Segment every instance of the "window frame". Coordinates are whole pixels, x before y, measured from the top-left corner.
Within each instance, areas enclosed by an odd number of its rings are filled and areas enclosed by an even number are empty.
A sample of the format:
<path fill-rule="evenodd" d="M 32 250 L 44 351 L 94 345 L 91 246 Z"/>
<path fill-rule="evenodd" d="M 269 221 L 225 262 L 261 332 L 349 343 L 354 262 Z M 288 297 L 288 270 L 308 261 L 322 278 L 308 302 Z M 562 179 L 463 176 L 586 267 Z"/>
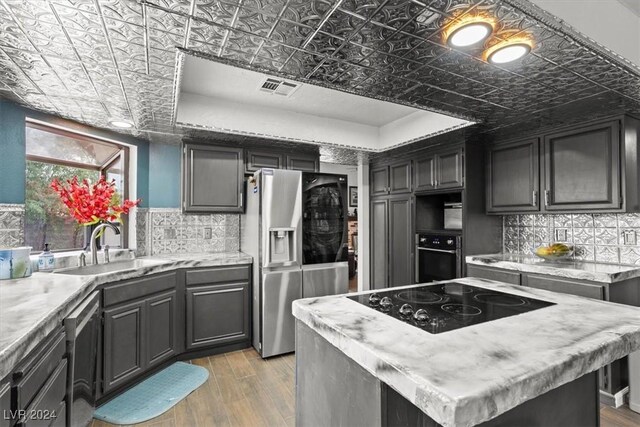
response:
<path fill-rule="evenodd" d="M 110 166 L 113 166 L 118 160 L 123 159 L 123 168 L 124 182 L 122 199 L 129 199 L 129 180 L 130 150 L 128 146 L 109 139 L 74 131 L 57 125 L 50 125 L 43 123 L 38 120 L 27 117 L 25 121 L 25 135 L 28 127 L 55 134 L 69 138 L 93 143 L 106 144 L 117 147 L 118 151 L 110 157 L 101 165 L 95 165 L 72 161 L 57 159 L 44 156 L 32 155 L 28 154 L 25 147 L 25 160 L 96 171 L 102 176 L 106 177 L 106 173 Z M 126 225 L 130 215 L 122 214 L 123 221 L 120 227 L 120 233 L 121 239 L 120 249 L 129 249 L 129 231 Z M 60 253 L 74 251 L 83 250 L 89 245 L 90 235 L 88 227 L 84 234 L 84 247 L 80 248 L 70 248 L 51 250 L 55 253 Z M 41 252 L 38 247 L 33 249 L 31 253 L 36 254 Z"/>

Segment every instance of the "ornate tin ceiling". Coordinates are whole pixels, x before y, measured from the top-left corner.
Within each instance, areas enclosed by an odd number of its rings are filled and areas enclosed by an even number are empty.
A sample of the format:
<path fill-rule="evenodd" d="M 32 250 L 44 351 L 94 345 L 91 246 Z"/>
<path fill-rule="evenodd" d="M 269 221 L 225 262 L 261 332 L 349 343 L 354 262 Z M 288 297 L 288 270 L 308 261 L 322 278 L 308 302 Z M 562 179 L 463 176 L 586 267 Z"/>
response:
<path fill-rule="evenodd" d="M 0 0 L 0 96 L 30 107 L 99 127 L 108 127 L 109 118 L 128 118 L 136 125 L 132 133 L 152 141 L 173 142 L 194 131 L 174 126 L 175 102 L 181 54 L 192 54 L 235 65 L 336 89 L 478 121 L 482 133 L 508 133 L 527 125 L 566 121 L 577 115 L 592 115 L 617 111 L 640 112 L 640 69 L 560 23 L 557 19 L 525 0 L 313 0 Z M 529 35 L 536 45 L 530 55 L 509 65 L 495 66 L 480 60 L 481 53 L 450 50 L 442 41 L 442 32 L 452 19 L 479 14 L 493 17 L 498 21 L 494 43 L 509 37 Z M 320 152 L 337 160 L 350 150 L 325 146 Z"/>

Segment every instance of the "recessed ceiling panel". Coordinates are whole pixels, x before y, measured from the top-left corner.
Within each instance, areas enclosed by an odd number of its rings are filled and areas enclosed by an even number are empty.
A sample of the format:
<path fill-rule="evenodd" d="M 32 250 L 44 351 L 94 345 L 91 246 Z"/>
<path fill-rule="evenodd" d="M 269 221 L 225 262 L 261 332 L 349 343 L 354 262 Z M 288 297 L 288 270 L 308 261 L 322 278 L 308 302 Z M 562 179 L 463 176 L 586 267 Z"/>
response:
<path fill-rule="evenodd" d="M 373 151 L 377 151 L 472 124 L 468 121 L 403 105 L 361 96 L 308 83 L 302 83 L 185 54 L 177 112 L 177 124 L 220 130 L 226 129 L 235 133 L 267 135 L 279 139 L 296 140 L 302 142 L 331 143 Z"/>

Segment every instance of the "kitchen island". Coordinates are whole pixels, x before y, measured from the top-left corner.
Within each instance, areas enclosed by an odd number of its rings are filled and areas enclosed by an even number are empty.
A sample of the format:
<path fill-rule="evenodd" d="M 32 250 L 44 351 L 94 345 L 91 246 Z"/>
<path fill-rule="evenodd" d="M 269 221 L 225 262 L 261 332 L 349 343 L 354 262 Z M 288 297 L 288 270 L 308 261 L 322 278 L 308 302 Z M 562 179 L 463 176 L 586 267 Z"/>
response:
<path fill-rule="evenodd" d="M 526 425 L 598 425 L 598 396 L 597 369 L 640 348 L 640 308 L 632 307 L 474 278 L 467 278 L 433 285 L 454 283 L 484 289 L 487 293 L 500 292 L 524 299 L 551 303 L 529 311 L 433 334 L 345 296 L 298 300 L 292 305 L 296 320 L 296 425 L 431 425 L 435 426 L 512 425 L 526 421 Z M 422 284 L 395 289 L 413 289 Z"/>

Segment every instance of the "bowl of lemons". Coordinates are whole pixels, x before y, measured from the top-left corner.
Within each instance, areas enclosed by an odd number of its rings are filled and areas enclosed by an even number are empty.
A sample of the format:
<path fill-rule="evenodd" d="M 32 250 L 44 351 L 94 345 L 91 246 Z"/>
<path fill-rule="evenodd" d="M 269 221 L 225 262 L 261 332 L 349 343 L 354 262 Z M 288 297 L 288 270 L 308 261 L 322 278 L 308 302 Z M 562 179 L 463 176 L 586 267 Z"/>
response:
<path fill-rule="evenodd" d="M 541 246 L 534 249 L 533 252 L 535 255 L 546 260 L 558 260 L 567 259 L 571 257 L 574 253 L 574 247 L 570 245 L 563 243 L 555 243 L 545 246 Z"/>

